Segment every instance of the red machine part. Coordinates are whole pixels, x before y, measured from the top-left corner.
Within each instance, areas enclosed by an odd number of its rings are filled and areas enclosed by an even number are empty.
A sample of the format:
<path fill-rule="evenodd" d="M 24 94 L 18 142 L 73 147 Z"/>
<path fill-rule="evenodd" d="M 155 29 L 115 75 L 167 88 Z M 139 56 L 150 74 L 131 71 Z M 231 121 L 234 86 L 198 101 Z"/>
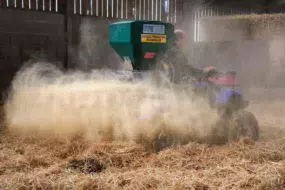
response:
<path fill-rule="evenodd" d="M 144 56 L 145 59 L 150 59 L 154 58 L 154 57 L 156 53 L 150 52 L 146 52 Z"/>
<path fill-rule="evenodd" d="M 235 75 L 226 73 L 227 74 L 219 74 L 212 77 L 208 78 L 208 80 L 216 85 L 234 86 L 238 85 L 237 84 L 236 80 L 236 76 Z"/>

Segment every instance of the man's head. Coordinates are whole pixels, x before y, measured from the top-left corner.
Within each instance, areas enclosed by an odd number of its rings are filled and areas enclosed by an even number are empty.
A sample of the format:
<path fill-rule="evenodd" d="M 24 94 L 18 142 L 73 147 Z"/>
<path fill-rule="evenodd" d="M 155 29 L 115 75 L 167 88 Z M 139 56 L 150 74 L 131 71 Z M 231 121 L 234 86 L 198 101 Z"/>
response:
<path fill-rule="evenodd" d="M 182 30 L 178 29 L 174 31 L 174 41 L 176 46 L 180 48 L 181 48 L 185 45 L 186 41 L 186 33 Z"/>

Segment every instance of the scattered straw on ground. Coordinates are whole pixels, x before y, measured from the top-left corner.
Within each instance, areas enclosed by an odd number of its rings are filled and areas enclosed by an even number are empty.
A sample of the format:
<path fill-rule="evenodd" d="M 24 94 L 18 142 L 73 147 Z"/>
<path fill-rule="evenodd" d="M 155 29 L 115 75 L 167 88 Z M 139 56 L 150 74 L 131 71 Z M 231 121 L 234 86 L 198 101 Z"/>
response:
<path fill-rule="evenodd" d="M 137 131 L 139 126 L 146 135 L 155 127 L 154 123 L 149 124 L 145 123 L 137 124 L 138 120 L 129 120 L 133 117 L 126 117 L 125 113 L 133 113 L 133 108 L 137 107 L 137 99 L 133 99 L 133 103 L 127 100 L 126 109 L 120 109 L 118 100 L 116 106 L 99 122 L 94 117 L 103 112 L 99 112 L 98 100 L 85 98 L 91 93 L 80 94 L 75 96 L 81 104 L 84 99 L 88 104 L 73 110 L 75 98 L 68 102 L 62 101 L 72 97 L 69 90 L 66 94 L 56 93 L 50 97 L 50 80 L 45 81 L 43 88 L 37 72 L 31 78 L 23 76 L 25 80 L 17 80 L 13 83 L 16 90 L 10 104 L 7 108 L 10 121 L 16 128 L 9 126 L 0 132 L 0 189 L 198 189 L 285 189 L 285 137 L 284 124 L 285 103 L 280 101 L 276 102 L 255 102 L 248 108 L 256 115 L 261 127 L 261 139 L 256 143 L 248 139 L 244 139 L 236 143 L 219 146 L 209 146 L 205 144 L 190 143 L 177 149 L 165 150 L 157 154 L 135 143 L 129 138 L 122 143 L 123 138 L 106 139 L 87 138 L 94 129 L 108 128 L 111 118 L 120 124 L 115 133 Z M 213 121 L 205 107 L 199 107 L 191 102 L 187 96 L 184 100 L 180 98 L 168 103 L 176 105 L 166 120 L 178 128 L 184 124 L 188 127 L 195 127 L 195 132 L 205 133 L 206 128 L 198 123 L 207 124 Z M 123 89 L 123 93 L 119 91 L 119 97 L 129 97 L 128 100 L 136 94 L 131 92 L 150 92 L 148 97 L 152 97 L 154 89 L 137 86 L 121 84 L 114 87 L 109 85 L 103 89 L 105 93 L 101 93 L 101 98 L 106 96 L 106 90 L 118 93 L 118 86 Z M 86 85 L 93 88 L 102 86 L 90 79 L 85 79 L 85 75 L 66 76 L 55 70 L 55 76 L 61 75 L 57 91 L 72 89 L 68 81 L 82 77 L 81 87 L 85 89 Z M 76 132 L 70 134 L 54 136 L 48 129 L 52 128 L 57 132 L 63 124 L 71 130 L 71 124 L 76 126 L 81 135 Z M 17 92 L 32 88 L 31 84 L 37 87 L 40 83 L 44 93 L 34 96 L 23 96 Z M 53 100 L 58 100 L 61 106 L 51 109 Z M 153 99 L 149 98 L 144 100 L 149 105 L 153 105 Z M 26 86 L 16 86 L 23 83 L 28 82 Z M 31 126 L 40 130 L 28 130 Z M 89 130 L 82 130 L 82 126 L 87 126 Z M 94 106 L 90 104 L 90 100 L 95 100 Z M 81 116 L 76 112 L 69 112 L 81 110 Z M 41 131 L 40 135 L 35 135 L 36 131 Z M 52 117 L 56 122 L 50 123 Z M 48 121 L 46 125 L 42 125 L 44 121 Z M 21 129 L 28 133 L 20 133 Z M 141 110 L 148 110 L 144 106 Z M 64 113 L 66 117 L 62 120 Z M 105 105 L 115 105 L 110 103 Z M 123 128 L 119 126 L 127 125 Z"/>
<path fill-rule="evenodd" d="M 86 140 L 78 136 L 71 139 L 41 139 L 32 135 L 23 138 L 9 132 L 0 134 L 0 189 L 7 189 L 285 189 L 285 139 L 282 138 L 285 133 L 277 130 L 282 129 L 280 121 L 282 110 L 276 108 L 277 103 L 267 105 L 268 111 L 273 114 L 266 118 L 264 109 L 260 109 L 261 104 L 255 103 L 250 109 L 256 112 L 261 124 L 262 138 L 260 142 L 254 143 L 246 138 L 238 143 L 211 147 L 204 144 L 191 143 L 178 149 L 163 150 L 160 154 L 155 154 L 132 142 L 104 142 L 99 143 Z M 270 137 L 275 133 L 274 140 Z"/>

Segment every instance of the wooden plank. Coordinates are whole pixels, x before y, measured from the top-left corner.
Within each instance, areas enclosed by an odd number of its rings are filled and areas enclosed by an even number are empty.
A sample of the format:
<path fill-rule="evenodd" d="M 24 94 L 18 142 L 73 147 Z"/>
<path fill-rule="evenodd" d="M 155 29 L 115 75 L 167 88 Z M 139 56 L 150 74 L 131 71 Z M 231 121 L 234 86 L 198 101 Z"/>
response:
<path fill-rule="evenodd" d="M 4 1 L 0 3 L 4 4 L 4 8 L 5 7 L 13 8 L 14 6 L 14 0 L 8 0 L 8 3 L 7 0 Z"/>
<path fill-rule="evenodd" d="M 49 11 L 53 11 L 54 9 L 54 5 L 53 0 L 47 0 L 49 1 L 48 4 L 48 9 Z M 75 0 L 74 0 L 75 2 L 77 1 Z M 74 4 L 74 2 L 72 3 Z M 73 6 L 74 6 L 75 5 L 73 5 Z M 25 7 L 26 7 L 26 6 L 25 5 Z M 73 8 L 73 10 L 74 10 L 74 9 Z"/>
<path fill-rule="evenodd" d="M 155 20 L 155 0 L 151 0 L 151 20 Z"/>
<path fill-rule="evenodd" d="M 91 15 L 91 10 L 93 9 L 92 5 L 93 7 L 92 3 L 94 2 L 91 3 L 91 0 L 86 0 L 87 2 L 86 1 L 87 5 L 87 8 L 86 13 L 89 15 Z"/>
<path fill-rule="evenodd" d="M 127 19 L 132 20 L 134 19 L 133 10 L 134 4 L 134 0 L 128 0 L 126 1 L 127 5 L 126 3 L 127 7 Z"/>
<path fill-rule="evenodd" d="M 90 1 L 89 5 L 90 3 L 89 8 L 90 6 L 90 15 L 93 16 L 94 14 L 94 0 L 88 0 Z"/>
<path fill-rule="evenodd" d="M 183 0 L 177 0 L 176 5 L 176 19 L 178 20 L 176 20 L 179 25 L 183 23 L 183 2 L 184 4 Z"/>
<path fill-rule="evenodd" d="M 112 18 L 117 18 L 117 7 L 118 3 L 117 5 L 117 0 L 113 0 L 113 5 L 114 5 L 113 9 L 113 13 L 114 17 Z"/>
<path fill-rule="evenodd" d="M 147 10 L 148 12 L 147 7 L 148 3 L 147 5 L 148 1 L 146 0 L 142 0 L 142 19 L 147 20 L 148 19 L 147 16 Z"/>
<path fill-rule="evenodd" d="M 171 18 L 171 22 L 174 23 L 175 21 L 175 0 L 171 0 L 172 2 L 172 7 L 171 8 L 172 12 L 171 10 L 172 13 Z"/>
<path fill-rule="evenodd" d="M 29 0 L 24 0 L 22 1 L 21 2 L 21 8 L 26 9 L 28 9 L 29 3 L 28 4 Z"/>
<path fill-rule="evenodd" d="M 104 18 L 107 18 L 109 15 L 109 0 L 104 0 Z"/>
<path fill-rule="evenodd" d="M 139 19 L 139 0 L 135 0 L 135 8 L 134 6 L 135 10 L 135 19 Z"/>
<path fill-rule="evenodd" d="M 152 12 L 152 0 L 148 0 L 148 19 L 151 20 Z"/>
<path fill-rule="evenodd" d="M 112 0 L 113 8 L 113 18 L 117 18 L 117 0 Z"/>
<path fill-rule="evenodd" d="M 153 8 L 152 7 L 153 14 L 153 18 L 151 19 L 156 20 L 156 0 L 152 0 L 152 4 Z"/>
<path fill-rule="evenodd" d="M 66 14 L 69 15 L 74 14 L 74 2 L 72 1 L 67 1 L 67 5 L 66 3 L 67 8 L 66 11 L 67 9 Z M 46 6 L 45 5 L 45 10 L 48 11 L 49 9 L 49 1 L 47 0 L 45 0 Z"/>
<path fill-rule="evenodd" d="M 162 3 L 161 12 L 161 20 L 165 22 L 167 18 L 166 10 L 165 3 Z"/>
<path fill-rule="evenodd" d="M 76 14 L 78 14 L 79 16 L 80 12 L 80 2 L 79 1 L 81 0 L 76 0 L 76 5 L 75 9 L 76 7 L 75 11 L 76 9 Z M 53 0 L 52 2 L 54 3 Z M 54 7 L 54 6 L 53 5 L 53 7 Z"/>
<path fill-rule="evenodd" d="M 36 8 L 36 0 L 29 0 L 29 8 L 33 10 L 37 9 Z"/>
<path fill-rule="evenodd" d="M 116 18 L 121 18 L 121 0 L 117 0 L 117 13 Z"/>
<path fill-rule="evenodd" d="M 93 14 L 94 16 L 98 16 L 99 15 L 98 12 L 99 11 L 98 2 L 100 0 L 93 0 Z"/>
<path fill-rule="evenodd" d="M 100 16 L 101 18 L 102 14 L 102 0 L 98 0 L 98 16 Z"/>
<path fill-rule="evenodd" d="M 125 2 L 127 0 L 121 0 L 121 11 L 120 18 L 123 18 L 121 19 L 125 18 L 125 9 L 126 11 Z"/>
<path fill-rule="evenodd" d="M 109 1 L 108 0 L 104 0 L 103 2 L 103 6 L 104 12 L 103 13 L 103 17 L 106 18 L 109 16 Z"/>
<path fill-rule="evenodd" d="M 102 17 L 106 17 L 107 16 L 106 7 L 106 3 L 107 5 L 106 0 L 101 0 L 101 15 Z"/>
<path fill-rule="evenodd" d="M 102 9 L 101 6 L 102 0 L 96 0 L 96 16 L 101 16 Z"/>
<path fill-rule="evenodd" d="M 138 3 L 138 15 L 139 13 L 138 17 L 141 21 L 143 18 L 144 11 L 143 4 L 143 0 L 139 0 Z"/>
<path fill-rule="evenodd" d="M 168 16 L 168 22 L 172 22 L 172 10 L 173 12 L 172 7 L 173 6 L 172 3 L 174 1 L 170 0 L 169 0 L 169 4 L 168 7 L 169 11 Z"/>
<path fill-rule="evenodd" d="M 103 17 L 106 18 L 107 16 L 107 0 L 102 0 L 102 5 L 101 3 L 102 8 L 102 12 L 101 12 Z"/>
<path fill-rule="evenodd" d="M 14 4 L 14 8 L 21 8 L 22 6 L 22 0 L 13 0 Z"/>
<path fill-rule="evenodd" d="M 109 16 L 110 18 L 114 18 L 114 0 L 109 0 Z"/>
<path fill-rule="evenodd" d="M 161 21 L 161 9 L 162 3 L 161 5 L 162 1 L 163 0 L 157 0 L 157 7 L 158 5 L 157 11 L 158 17 L 157 15 L 159 21 L 160 19 Z"/>
<path fill-rule="evenodd" d="M 144 13 L 143 6 L 143 0 L 139 0 L 138 3 L 139 16 L 139 20 L 142 20 L 143 18 L 143 11 Z"/>
<path fill-rule="evenodd" d="M 128 17 L 129 12 L 129 8 L 130 0 L 125 0 L 125 19 L 129 18 Z"/>
<path fill-rule="evenodd" d="M 105 18 L 110 17 L 110 0 L 105 0 L 105 6 L 104 4 L 106 14 L 105 14 L 104 18 L 105 16 Z"/>
<path fill-rule="evenodd" d="M 149 3 L 150 3 L 149 8 L 149 14 L 150 20 L 155 20 L 156 14 L 156 8 L 157 10 L 156 4 L 156 0 L 150 0 Z"/>
<path fill-rule="evenodd" d="M 88 4 L 89 0 L 79 0 L 79 3 L 81 3 L 81 10 L 80 11 L 81 15 L 86 15 L 88 10 Z"/>
<path fill-rule="evenodd" d="M 152 20 L 152 14 L 153 4 L 153 0 L 147 0 L 148 2 L 147 1 L 148 6 L 147 4 L 148 15 L 148 19 L 151 20 Z"/>
<path fill-rule="evenodd" d="M 161 3 L 162 1 L 161 0 L 157 0 L 157 20 L 160 20 L 161 16 L 160 17 L 161 13 Z"/>
<path fill-rule="evenodd" d="M 168 16 L 168 22 L 171 22 L 172 14 L 172 0 L 169 0 L 168 11 L 169 9 Z"/>
<path fill-rule="evenodd" d="M 49 1 L 47 0 L 41 0 L 40 6 L 40 10 L 45 11 L 47 11 L 49 7 Z M 66 7 L 67 5 L 69 2 L 69 0 L 66 4 Z M 66 10 L 68 11 L 67 8 Z"/>
<path fill-rule="evenodd" d="M 76 4 L 75 5 L 76 14 L 80 14 L 80 5 L 79 1 L 81 0 L 75 0 Z M 53 5 L 52 7 L 54 7 Z M 53 1 L 52 0 L 52 2 L 53 2 Z"/>

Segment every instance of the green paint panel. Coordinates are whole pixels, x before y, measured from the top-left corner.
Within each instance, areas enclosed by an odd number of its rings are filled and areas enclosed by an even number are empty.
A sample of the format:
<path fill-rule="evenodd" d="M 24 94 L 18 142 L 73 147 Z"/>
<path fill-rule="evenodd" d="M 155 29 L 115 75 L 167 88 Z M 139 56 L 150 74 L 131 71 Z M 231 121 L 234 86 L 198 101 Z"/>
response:
<path fill-rule="evenodd" d="M 158 21 L 144 21 L 125 21 L 114 23 L 109 25 L 109 42 L 112 47 L 118 54 L 122 59 L 125 57 L 129 57 L 135 70 L 149 70 L 155 63 L 155 59 L 158 54 L 162 53 L 172 46 L 174 29 L 174 26 L 171 24 Z M 146 54 L 151 55 L 155 55 L 154 57 L 146 58 L 145 56 Z M 161 40 L 166 43 L 157 43 L 156 39 L 157 41 Z M 148 35 L 144 38 L 144 42 L 142 39 L 142 35 Z M 166 42 L 164 41 L 166 36 Z"/>
<path fill-rule="evenodd" d="M 131 22 L 120 22 L 122 23 L 117 23 L 109 25 L 109 42 L 112 43 L 131 43 Z"/>

